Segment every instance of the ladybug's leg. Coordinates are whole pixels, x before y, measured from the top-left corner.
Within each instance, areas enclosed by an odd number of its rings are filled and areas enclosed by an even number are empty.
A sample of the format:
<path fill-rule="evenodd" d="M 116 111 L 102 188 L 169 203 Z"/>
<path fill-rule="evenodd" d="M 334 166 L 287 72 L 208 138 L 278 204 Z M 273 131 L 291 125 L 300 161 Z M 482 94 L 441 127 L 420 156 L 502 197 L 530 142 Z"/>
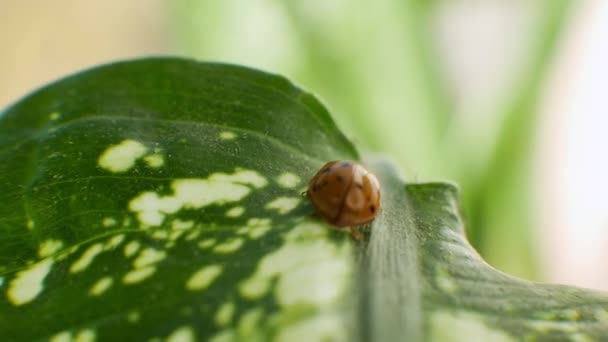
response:
<path fill-rule="evenodd" d="M 362 240 L 363 237 L 359 230 L 359 227 L 357 226 L 351 226 L 350 229 L 351 236 L 356 240 L 358 241 Z"/>

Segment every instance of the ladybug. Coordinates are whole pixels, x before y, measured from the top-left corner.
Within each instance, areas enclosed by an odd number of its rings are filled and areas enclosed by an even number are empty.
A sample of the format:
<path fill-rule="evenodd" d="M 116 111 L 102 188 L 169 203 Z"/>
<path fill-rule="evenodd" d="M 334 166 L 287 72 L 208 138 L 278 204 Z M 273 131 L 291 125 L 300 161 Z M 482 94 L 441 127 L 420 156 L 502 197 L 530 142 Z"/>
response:
<path fill-rule="evenodd" d="M 380 198 L 380 185 L 376 176 L 357 163 L 350 161 L 342 161 L 338 160 L 326 163 L 310 181 L 306 194 L 310 199 L 317 212 L 332 225 L 341 228 L 350 227 L 351 233 L 357 240 L 362 236 L 358 233 L 357 228 L 374 220 L 381 209 Z"/>

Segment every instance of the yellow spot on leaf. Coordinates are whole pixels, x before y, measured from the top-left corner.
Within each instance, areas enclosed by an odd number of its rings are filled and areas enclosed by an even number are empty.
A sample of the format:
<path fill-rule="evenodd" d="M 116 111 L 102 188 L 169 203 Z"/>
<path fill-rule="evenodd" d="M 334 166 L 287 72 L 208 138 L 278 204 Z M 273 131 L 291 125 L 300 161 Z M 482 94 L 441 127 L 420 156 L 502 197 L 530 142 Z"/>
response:
<path fill-rule="evenodd" d="M 69 331 L 62 331 L 52 336 L 49 340 L 51 342 L 73 342 L 72 337 L 72 333 Z"/>
<path fill-rule="evenodd" d="M 130 242 L 125 246 L 124 250 L 124 254 L 126 257 L 130 257 L 134 255 L 138 251 L 140 247 L 140 243 L 137 241 L 135 240 Z"/>
<path fill-rule="evenodd" d="M 43 281 L 50 271 L 54 261 L 50 258 L 46 258 L 24 270 L 17 273 L 14 279 L 10 282 L 7 296 L 10 302 L 18 306 L 28 303 L 36 298 L 43 289 Z"/>
<path fill-rule="evenodd" d="M 301 198 L 291 197 L 280 197 L 268 203 L 265 207 L 267 209 L 272 209 L 276 210 L 280 214 L 285 214 L 297 207 L 300 202 Z"/>
<path fill-rule="evenodd" d="M 194 225 L 194 221 L 191 220 L 187 221 L 183 221 L 178 219 L 174 219 L 172 223 L 172 229 L 175 230 L 187 230 L 193 227 Z"/>
<path fill-rule="evenodd" d="M 255 308 L 248 311 L 243 315 L 239 321 L 238 326 L 238 331 L 240 336 L 245 338 L 250 337 L 254 335 L 259 325 L 261 319 L 263 315 L 263 310 L 260 308 Z"/>
<path fill-rule="evenodd" d="M 308 240 L 317 240 L 328 235 L 328 231 L 327 227 L 317 222 L 305 221 L 300 223 L 295 227 L 287 233 L 283 235 L 286 242 L 300 242 Z"/>
<path fill-rule="evenodd" d="M 38 252 L 39 257 L 44 258 L 52 255 L 58 251 L 63 247 L 63 242 L 59 240 L 53 239 L 48 239 L 46 240 L 40 244 Z"/>
<path fill-rule="evenodd" d="M 75 339 L 74 342 L 94 342 L 96 339 L 96 332 L 90 329 L 86 329 L 81 331 L 77 334 Z"/>
<path fill-rule="evenodd" d="M 208 342 L 231 342 L 238 341 L 238 340 L 235 333 L 232 329 L 227 329 L 229 330 L 224 330 L 219 332 L 211 338 Z"/>
<path fill-rule="evenodd" d="M 147 166 L 151 168 L 159 168 L 163 166 L 164 164 L 164 156 L 159 153 L 155 153 L 145 156 L 143 159 Z"/>
<path fill-rule="evenodd" d="M 271 228 L 271 220 L 269 219 L 251 218 L 247 223 L 249 237 L 252 239 L 257 239 L 266 234 Z"/>
<path fill-rule="evenodd" d="M 220 327 L 224 327 L 230 324 L 233 318 L 235 311 L 235 305 L 231 300 L 222 304 L 216 313 L 214 317 L 215 323 Z"/>
<path fill-rule="evenodd" d="M 139 321 L 140 319 L 140 313 L 137 311 L 132 311 L 127 314 L 127 321 L 131 323 L 135 323 Z"/>
<path fill-rule="evenodd" d="M 200 241 L 198 245 L 199 247 L 204 249 L 213 246 L 216 242 L 216 240 L 214 239 L 206 239 L 201 241 Z"/>
<path fill-rule="evenodd" d="M 240 284 L 239 289 L 240 294 L 245 298 L 254 300 L 259 298 L 263 296 L 269 291 L 270 287 L 270 282 L 268 278 L 260 277 L 251 277 Z"/>
<path fill-rule="evenodd" d="M 286 172 L 282 174 L 277 178 L 277 183 L 282 187 L 292 189 L 290 188 L 295 188 L 300 183 L 301 179 L 296 175 L 292 173 Z"/>
<path fill-rule="evenodd" d="M 89 291 L 89 295 L 94 296 L 98 296 L 102 294 L 107 290 L 110 288 L 113 283 L 113 279 L 109 276 L 105 276 L 97 281 L 91 288 Z"/>
<path fill-rule="evenodd" d="M 127 171 L 132 168 L 137 160 L 146 154 L 147 148 L 140 142 L 133 140 L 125 140 L 118 144 L 109 147 L 99 156 L 98 164 L 101 168 L 114 173 L 122 173 Z"/>
<path fill-rule="evenodd" d="M 119 234 L 110 238 L 106 243 L 104 247 L 105 250 L 108 250 L 113 249 L 117 247 L 124 241 L 125 237 L 125 235 L 123 234 Z"/>
<path fill-rule="evenodd" d="M 202 290 L 206 288 L 221 274 L 222 270 L 222 266 L 218 265 L 208 265 L 195 272 L 189 279 L 186 284 L 186 288 L 190 290 Z"/>
<path fill-rule="evenodd" d="M 168 337 L 166 341 L 169 342 L 192 342 L 196 341 L 196 337 L 193 329 L 189 326 L 183 326 L 178 328 L 173 332 Z"/>
<path fill-rule="evenodd" d="M 165 240 L 169 238 L 169 235 L 167 231 L 165 230 L 157 230 L 152 233 L 152 238 L 159 240 Z"/>
<path fill-rule="evenodd" d="M 226 216 L 229 217 L 238 217 L 242 215 L 245 211 L 245 208 L 241 206 L 237 206 L 232 208 L 227 211 L 226 212 Z"/>
<path fill-rule="evenodd" d="M 116 225 L 117 223 L 116 219 L 115 219 L 111 217 L 105 217 L 102 222 L 102 225 L 105 227 L 111 227 Z"/>
<path fill-rule="evenodd" d="M 92 245 L 83 253 L 79 259 L 74 262 L 70 268 L 70 273 L 75 273 L 80 272 L 86 269 L 92 262 L 95 257 L 103 251 L 103 247 L 101 243 L 97 243 Z"/>
<path fill-rule="evenodd" d="M 26 225 L 29 230 L 31 230 L 35 227 L 35 223 L 32 219 L 28 219 Z"/>
<path fill-rule="evenodd" d="M 200 235 L 201 231 L 199 230 L 195 230 L 191 232 L 184 238 L 189 241 L 194 240 Z"/>
<path fill-rule="evenodd" d="M 140 252 L 139 256 L 134 260 L 133 265 L 136 268 L 142 268 L 158 262 L 166 258 L 166 252 L 157 250 L 152 248 L 146 248 Z"/>
<path fill-rule="evenodd" d="M 171 242 L 167 245 L 171 245 L 172 246 L 176 240 L 178 240 L 180 236 L 184 234 L 185 231 L 183 230 L 172 231 L 168 238 L 168 240 Z"/>
<path fill-rule="evenodd" d="M 220 139 L 225 140 L 231 140 L 236 138 L 237 136 L 234 132 L 228 131 L 224 131 L 219 134 Z"/>
<path fill-rule="evenodd" d="M 61 117 L 61 113 L 56 111 L 57 112 L 53 112 L 49 114 L 49 120 L 54 121 L 60 118 Z"/>
<path fill-rule="evenodd" d="M 128 284 L 132 284 L 140 282 L 151 276 L 155 273 L 157 267 L 153 266 L 149 266 L 147 267 L 141 268 L 133 270 L 127 273 L 123 278 L 123 283 Z"/>
<path fill-rule="evenodd" d="M 214 253 L 225 254 L 232 253 L 240 249 L 244 242 L 242 238 L 233 238 L 233 239 L 217 245 L 213 248 Z"/>

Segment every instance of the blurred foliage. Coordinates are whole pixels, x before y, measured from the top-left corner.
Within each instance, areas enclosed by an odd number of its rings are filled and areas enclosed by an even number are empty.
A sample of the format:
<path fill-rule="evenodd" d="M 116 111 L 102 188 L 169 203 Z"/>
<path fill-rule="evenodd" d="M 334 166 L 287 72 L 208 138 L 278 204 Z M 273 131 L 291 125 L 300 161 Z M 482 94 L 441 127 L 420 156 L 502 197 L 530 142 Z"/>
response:
<path fill-rule="evenodd" d="M 226 2 L 190 0 L 172 3 L 173 32 L 177 50 L 207 60 L 218 60 L 248 65 L 284 74 L 317 93 L 329 108 L 340 125 L 359 145 L 386 152 L 396 159 L 411 179 L 452 179 L 461 184 L 468 236 L 474 246 L 490 263 L 507 272 L 532 279 L 538 279 L 532 238 L 529 181 L 531 149 L 535 128 L 538 97 L 558 34 L 570 7 L 570 0 L 544 0 L 533 3 L 535 24 L 522 44 L 526 44 L 524 58 L 511 92 L 501 95 L 501 106 L 485 114 L 492 119 L 473 127 L 465 126 L 455 114 L 441 66 L 450 56 L 439 55 L 435 50 L 432 17 L 444 1 L 398 0 L 353 3 L 345 0 L 297 2 L 293 1 L 247 0 Z M 487 146 L 479 140 L 479 131 L 496 132 Z"/>

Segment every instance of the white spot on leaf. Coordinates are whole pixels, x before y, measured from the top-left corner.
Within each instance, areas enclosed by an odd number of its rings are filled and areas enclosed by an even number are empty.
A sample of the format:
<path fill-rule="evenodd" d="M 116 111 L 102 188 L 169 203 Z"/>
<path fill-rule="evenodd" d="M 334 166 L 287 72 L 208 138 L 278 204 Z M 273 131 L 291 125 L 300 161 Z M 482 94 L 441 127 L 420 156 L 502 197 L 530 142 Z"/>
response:
<path fill-rule="evenodd" d="M 89 295 L 94 296 L 98 296 L 102 294 L 107 290 L 110 288 L 113 283 L 113 279 L 109 276 L 105 276 L 97 281 L 91 288 L 89 291 Z"/>
<path fill-rule="evenodd" d="M 216 324 L 220 327 L 224 327 L 230 324 L 234 315 L 235 311 L 235 305 L 231 300 L 222 304 L 214 316 L 214 320 Z"/>
<path fill-rule="evenodd" d="M 226 212 L 226 216 L 229 217 L 238 217 L 242 215 L 244 213 L 245 209 L 245 208 L 241 206 L 237 206 L 232 208 L 227 211 Z"/>
<path fill-rule="evenodd" d="M 96 339 L 96 332 L 90 329 L 86 329 L 79 332 L 74 340 L 74 342 L 94 342 Z"/>
<path fill-rule="evenodd" d="M 286 234 L 285 239 L 291 242 L 284 245 L 277 250 L 263 257 L 253 275 L 240 284 L 239 289 L 241 296 L 250 299 L 257 299 L 266 294 L 270 288 L 269 284 L 276 278 L 275 297 L 279 305 L 286 306 L 301 304 L 324 306 L 335 303 L 347 288 L 352 268 L 349 245 L 344 245 L 340 248 L 332 243 L 324 239 L 312 238 L 292 232 L 292 235 Z M 298 226 L 306 227 L 311 225 L 303 223 Z M 298 284 L 310 284 L 304 288 Z M 294 231 L 302 231 L 297 226 Z"/>
<path fill-rule="evenodd" d="M 138 251 L 140 247 L 140 243 L 137 241 L 135 240 L 130 242 L 125 246 L 124 250 L 124 254 L 126 257 L 130 257 L 134 255 Z"/>
<path fill-rule="evenodd" d="M 214 253 L 224 254 L 228 254 L 236 251 L 240 249 L 244 242 L 242 238 L 233 238 L 233 239 L 217 245 L 213 248 Z"/>
<path fill-rule="evenodd" d="M 238 341 L 238 340 L 235 333 L 232 329 L 226 329 L 228 330 L 223 330 L 219 332 L 211 338 L 208 342 L 231 342 Z"/>
<path fill-rule="evenodd" d="M 43 281 L 50 271 L 54 261 L 50 258 L 47 258 L 35 264 L 24 270 L 17 273 L 15 277 L 10 283 L 9 288 L 7 292 L 7 296 L 10 302 L 17 306 L 25 304 L 35 299 L 43 289 Z"/>
<path fill-rule="evenodd" d="M 143 159 L 147 166 L 151 168 L 159 168 L 163 166 L 164 164 L 164 156 L 159 153 L 155 153 L 145 156 Z"/>
<path fill-rule="evenodd" d="M 117 223 L 116 219 L 115 219 L 111 217 L 105 217 L 102 222 L 102 225 L 107 228 L 110 227 L 115 226 Z"/>
<path fill-rule="evenodd" d="M 140 252 L 139 256 L 134 260 L 133 265 L 136 268 L 142 268 L 161 261 L 166 258 L 166 252 L 157 250 L 152 248 L 146 248 Z"/>
<path fill-rule="evenodd" d="M 277 178 L 277 183 L 282 187 L 290 189 L 293 188 L 297 187 L 301 180 L 298 176 L 294 174 L 289 172 L 286 172 L 282 174 Z"/>
<path fill-rule="evenodd" d="M 140 313 L 137 311 L 132 311 L 127 314 L 127 321 L 131 323 L 135 323 L 139 321 L 140 319 Z"/>
<path fill-rule="evenodd" d="M 301 198 L 289 197 L 280 197 L 268 203 L 265 207 L 267 209 L 272 209 L 276 210 L 280 214 L 285 214 L 297 207 L 300 202 Z"/>
<path fill-rule="evenodd" d="M 113 249 L 117 247 L 124 241 L 125 237 L 125 235 L 123 234 L 119 234 L 110 238 L 106 243 L 104 247 L 105 250 L 108 250 Z"/>
<path fill-rule="evenodd" d="M 271 228 L 271 220 L 267 218 L 261 219 L 263 218 L 252 218 L 248 220 L 247 225 L 244 230 L 240 230 L 237 232 L 243 234 L 247 233 L 251 239 L 257 239 L 261 237 L 267 233 Z"/>
<path fill-rule="evenodd" d="M 153 266 L 149 266 L 147 267 L 141 268 L 133 270 L 127 273 L 123 278 L 123 283 L 128 284 L 132 284 L 140 282 L 151 276 L 155 273 L 157 267 Z"/>
<path fill-rule="evenodd" d="M 169 196 L 161 197 L 156 192 L 144 192 L 130 201 L 129 206 L 129 210 L 137 212 L 139 221 L 144 225 L 149 226 L 158 226 L 162 224 L 166 214 L 171 214 L 177 212 L 182 205 L 176 197 Z"/>
<path fill-rule="evenodd" d="M 95 257 L 103 251 L 103 247 L 101 243 L 97 243 L 92 245 L 83 253 L 79 259 L 74 262 L 70 268 L 70 273 L 75 273 L 80 272 L 86 269 L 92 262 Z"/>
<path fill-rule="evenodd" d="M 196 337 L 194 331 L 191 327 L 187 326 L 183 326 L 178 328 L 168 336 L 166 341 L 169 342 L 191 342 L 196 341 Z"/>
<path fill-rule="evenodd" d="M 190 241 L 196 239 L 200 235 L 201 231 L 197 229 L 189 233 L 185 238 L 186 240 Z"/>
<path fill-rule="evenodd" d="M 144 226 L 158 226 L 162 224 L 166 215 L 174 213 L 181 209 L 199 209 L 208 205 L 239 201 L 251 192 L 251 187 L 260 188 L 267 184 L 266 179 L 253 170 L 240 170 L 232 174 L 216 173 L 211 175 L 208 179 L 177 179 L 172 182 L 173 195 L 161 196 L 154 192 L 144 192 L 131 200 L 129 204 L 129 209 L 137 213 L 137 217 Z"/>
<path fill-rule="evenodd" d="M 132 168 L 137 160 L 146 154 L 147 148 L 140 142 L 133 140 L 125 140 L 118 144 L 108 147 L 101 155 L 98 161 L 98 165 L 105 170 L 116 173 L 122 173 L 127 171 Z"/>
<path fill-rule="evenodd" d="M 63 242 L 59 240 L 53 239 L 47 239 L 40 244 L 38 252 L 39 257 L 44 258 L 53 255 L 63 247 Z"/>
<path fill-rule="evenodd" d="M 195 272 L 189 279 L 186 284 L 186 288 L 190 290 L 202 290 L 206 288 L 221 274 L 222 270 L 222 266 L 218 265 L 208 265 Z"/>
<path fill-rule="evenodd" d="M 159 240 L 166 240 L 169 238 L 169 234 L 166 230 L 162 229 L 164 230 L 158 230 L 153 232 L 152 234 L 152 238 Z"/>
<path fill-rule="evenodd" d="M 69 331 L 62 331 L 52 336 L 49 340 L 51 342 L 72 342 L 72 333 Z"/>
<path fill-rule="evenodd" d="M 236 133 L 235 133 L 231 131 L 224 131 L 220 133 L 219 136 L 221 140 L 231 140 L 236 138 L 237 137 Z"/>
<path fill-rule="evenodd" d="M 239 291 L 241 295 L 245 298 L 251 299 L 253 300 L 258 299 L 264 295 L 269 291 L 270 285 L 270 279 L 263 277 L 251 277 L 242 282 L 239 287 Z"/>
<path fill-rule="evenodd" d="M 172 223 L 172 229 L 175 230 L 187 230 L 193 227 L 194 225 L 194 221 L 191 220 L 187 221 L 183 221 L 178 219 L 174 219 Z"/>
<path fill-rule="evenodd" d="M 241 319 L 239 320 L 238 327 L 238 331 L 239 335 L 245 339 L 251 338 L 255 333 L 259 325 L 261 319 L 263 315 L 263 310 L 260 308 L 253 308 L 242 315 Z"/>
<path fill-rule="evenodd" d="M 199 242 L 198 246 L 203 249 L 208 248 L 212 246 L 216 243 L 216 240 L 214 239 L 206 239 Z"/>

